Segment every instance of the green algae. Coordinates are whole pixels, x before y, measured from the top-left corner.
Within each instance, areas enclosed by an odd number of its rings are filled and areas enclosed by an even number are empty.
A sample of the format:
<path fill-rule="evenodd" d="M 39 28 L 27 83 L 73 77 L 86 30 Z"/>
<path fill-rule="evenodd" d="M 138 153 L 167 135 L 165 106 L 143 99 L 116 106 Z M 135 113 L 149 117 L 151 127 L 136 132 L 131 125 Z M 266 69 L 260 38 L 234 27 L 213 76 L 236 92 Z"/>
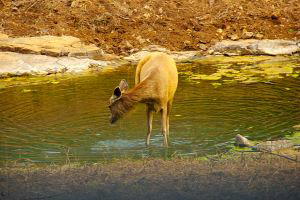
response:
<path fill-rule="evenodd" d="M 183 66 L 180 70 L 180 74 L 186 77 L 190 81 L 199 83 L 200 80 L 207 81 L 215 81 L 222 82 L 228 84 L 237 83 L 241 83 L 248 84 L 260 82 L 268 82 L 272 80 L 286 77 L 290 77 L 297 78 L 299 75 L 300 62 L 300 58 L 293 56 L 289 57 L 281 56 L 277 57 L 263 56 L 243 56 L 231 57 L 217 56 L 215 57 L 208 57 L 204 59 L 196 61 L 194 65 Z M 196 67 L 203 68 L 207 67 L 215 69 L 215 72 L 211 73 L 211 70 L 208 72 L 204 70 L 195 70 Z"/>

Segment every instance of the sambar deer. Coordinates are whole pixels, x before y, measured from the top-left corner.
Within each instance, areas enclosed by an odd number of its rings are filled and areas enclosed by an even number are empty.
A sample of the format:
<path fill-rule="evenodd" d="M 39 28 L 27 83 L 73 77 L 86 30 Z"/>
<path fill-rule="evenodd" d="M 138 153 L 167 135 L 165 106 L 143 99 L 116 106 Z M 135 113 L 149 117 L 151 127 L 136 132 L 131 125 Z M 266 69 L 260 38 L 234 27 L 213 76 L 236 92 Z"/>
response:
<path fill-rule="evenodd" d="M 111 113 L 110 123 L 114 123 L 130 110 L 138 103 L 142 103 L 146 104 L 147 122 L 148 132 L 147 130 L 146 145 L 148 146 L 150 142 L 150 138 L 152 130 L 152 121 L 154 112 L 161 112 L 161 117 L 162 133 L 164 137 L 164 146 L 168 146 L 169 126 L 169 117 L 175 92 L 177 88 L 178 80 L 178 74 L 175 62 L 169 55 L 162 53 L 150 53 L 139 62 L 136 69 L 135 80 L 135 86 L 129 90 L 127 82 L 125 80 L 121 80 L 120 84 L 114 90 L 109 102 L 109 106 Z"/>

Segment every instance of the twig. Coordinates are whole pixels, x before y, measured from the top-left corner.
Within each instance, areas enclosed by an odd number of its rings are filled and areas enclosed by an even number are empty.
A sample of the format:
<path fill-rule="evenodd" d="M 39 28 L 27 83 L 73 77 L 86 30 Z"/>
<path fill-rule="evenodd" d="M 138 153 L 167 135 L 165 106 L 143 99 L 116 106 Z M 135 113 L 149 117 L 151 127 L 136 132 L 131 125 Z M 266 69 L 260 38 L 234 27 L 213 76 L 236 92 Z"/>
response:
<path fill-rule="evenodd" d="M 25 11 L 26 12 L 38 3 L 40 0 L 36 0 L 35 2 L 28 7 Z"/>
<path fill-rule="evenodd" d="M 296 162 L 300 162 L 296 159 L 294 159 L 288 156 L 283 155 L 274 153 L 267 151 L 236 151 L 239 152 L 243 152 L 241 153 L 248 152 L 252 152 L 250 153 L 258 152 L 267 153 L 273 155 L 275 155 L 286 159 Z"/>
<path fill-rule="evenodd" d="M 267 152 L 263 151 L 261 152 L 266 153 L 273 155 L 279 156 L 280 157 L 285 158 L 292 161 L 296 162 L 300 162 L 296 159 L 294 159 L 288 156 L 283 155 L 270 152 L 266 151 Z"/>

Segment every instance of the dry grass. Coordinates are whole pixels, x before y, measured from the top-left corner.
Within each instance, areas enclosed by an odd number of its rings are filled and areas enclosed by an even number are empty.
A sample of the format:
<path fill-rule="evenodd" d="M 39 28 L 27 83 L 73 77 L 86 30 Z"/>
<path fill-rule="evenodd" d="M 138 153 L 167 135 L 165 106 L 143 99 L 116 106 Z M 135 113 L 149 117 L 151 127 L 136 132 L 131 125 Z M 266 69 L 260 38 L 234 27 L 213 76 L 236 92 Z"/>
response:
<path fill-rule="evenodd" d="M 300 185 L 300 178 L 299 163 L 267 154 L 259 153 L 236 153 L 234 154 L 210 157 L 207 161 L 200 159 L 175 158 L 170 160 L 154 159 L 134 160 L 119 160 L 109 163 L 61 165 L 45 166 L 31 166 L 23 167 L 10 165 L 8 168 L 2 168 L 0 173 L 1 199 L 118 199 L 242 199 L 299 199 L 300 195 L 299 187 Z"/>

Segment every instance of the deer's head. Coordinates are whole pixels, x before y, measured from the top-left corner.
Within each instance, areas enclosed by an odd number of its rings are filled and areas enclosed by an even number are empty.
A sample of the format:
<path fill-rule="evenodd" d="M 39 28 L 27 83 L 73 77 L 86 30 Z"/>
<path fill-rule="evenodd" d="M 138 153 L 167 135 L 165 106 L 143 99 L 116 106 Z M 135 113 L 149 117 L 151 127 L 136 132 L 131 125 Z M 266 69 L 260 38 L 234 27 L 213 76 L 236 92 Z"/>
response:
<path fill-rule="evenodd" d="M 128 89 L 128 85 L 126 81 L 127 80 L 121 80 L 120 84 L 114 90 L 112 95 L 109 100 L 109 106 L 108 106 L 111 112 L 111 114 L 110 123 L 113 124 L 114 123 L 119 119 L 129 110 L 127 104 L 129 103 L 125 100 L 128 99 L 123 95 Z"/>

